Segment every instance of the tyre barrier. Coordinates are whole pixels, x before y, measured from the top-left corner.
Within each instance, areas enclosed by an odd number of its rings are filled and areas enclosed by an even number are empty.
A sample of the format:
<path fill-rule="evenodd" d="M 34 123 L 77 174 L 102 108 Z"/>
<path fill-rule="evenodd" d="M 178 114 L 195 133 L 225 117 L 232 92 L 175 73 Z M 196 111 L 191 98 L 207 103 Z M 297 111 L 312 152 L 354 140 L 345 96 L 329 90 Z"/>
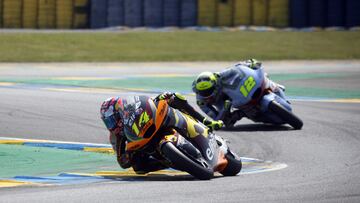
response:
<path fill-rule="evenodd" d="M 4 27 L 11 28 L 21 28 L 22 26 L 21 18 L 22 14 L 21 12 L 22 2 L 21 0 L 4 0 L 3 3 L 3 23 Z"/>
<path fill-rule="evenodd" d="M 218 0 L 217 5 L 217 26 L 232 26 L 233 24 L 233 10 L 234 0 Z"/>
<path fill-rule="evenodd" d="M 270 0 L 269 2 L 268 24 L 269 26 L 278 27 L 287 27 L 289 24 L 289 1 L 287 0 Z"/>
<path fill-rule="evenodd" d="M 108 14 L 107 18 L 108 26 L 112 27 L 115 26 L 119 26 L 124 25 L 124 0 L 108 0 L 108 11 L 107 9 Z"/>
<path fill-rule="evenodd" d="M 197 24 L 197 0 L 182 0 L 181 3 L 181 9 L 180 26 L 183 27 L 196 26 Z"/>
<path fill-rule="evenodd" d="M 102 28 L 107 27 L 107 12 L 108 4 L 107 0 L 91 0 L 90 7 L 90 28 Z"/>
<path fill-rule="evenodd" d="M 144 26 L 149 27 L 159 27 L 163 26 L 163 0 L 147 0 L 145 1 L 144 2 Z"/>
<path fill-rule="evenodd" d="M 301 28 L 310 27 L 353 27 L 360 26 L 360 0 L 0 0 L 0 28 L 57 28 L 61 29 L 82 28 L 102 28 L 116 26 L 141 27 L 141 26 L 152 27 L 175 26 L 183 27 L 196 26 L 248 26 L 253 25 L 258 26 L 287 27 Z"/>
<path fill-rule="evenodd" d="M 291 27 L 300 28 L 307 27 L 308 25 L 308 4 L 307 0 L 290 0 L 290 25 Z"/>
<path fill-rule="evenodd" d="M 56 14 L 55 16 L 56 8 L 56 0 L 38 0 L 38 28 L 44 29 L 45 28 L 55 28 L 56 26 Z"/>
<path fill-rule="evenodd" d="M 65 29 L 69 29 L 73 27 L 72 23 L 73 21 L 73 9 L 74 7 L 73 2 L 74 4 L 73 0 L 62 0 L 60 1 L 56 1 L 56 28 Z"/>
<path fill-rule="evenodd" d="M 3 0 L 0 0 L 0 16 L 3 16 Z M 0 17 L 0 27 L 3 27 L 3 19 L 4 18 Z"/>
<path fill-rule="evenodd" d="M 89 7 L 89 1 L 87 0 L 75 0 L 74 3 L 74 10 L 73 27 L 76 28 L 85 28 L 89 27 L 88 19 Z"/>
<path fill-rule="evenodd" d="M 335 27 L 344 26 L 345 24 L 345 2 L 342 0 L 328 0 L 327 15 L 327 26 L 331 27 Z"/>
<path fill-rule="evenodd" d="M 252 7 L 252 25 L 259 26 L 266 26 L 267 24 L 268 18 L 267 20 L 268 5 L 268 1 L 266 0 L 253 0 L 252 3 L 253 4 Z"/>
<path fill-rule="evenodd" d="M 23 1 L 22 22 L 22 27 L 25 28 L 37 28 L 37 17 L 38 5 L 37 0 L 26 0 L 28 1 Z"/>
<path fill-rule="evenodd" d="M 325 0 L 310 0 L 309 2 L 308 0 L 309 12 L 309 26 L 312 27 L 325 27 L 326 25 L 326 19 L 327 1 Z"/>
<path fill-rule="evenodd" d="M 124 16 L 125 14 L 124 21 L 125 19 L 124 25 L 130 27 L 138 27 L 143 26 L 143 4 L 142 0 L 123 0 L 125 1 L 124 6 L 125 11 L 124 12 Z"/>
<path fill-rule="evenodd" d="M 349 27 L 360 26 L 360 1 L 358 0 L 347 0 L 346 9 L 346 26 Z"/>
<path fill-rule="evenodd" d="M 164 6 L 163 13 L 164 11 L 163 16 L 164 26 L 179 26 L 180 24 L 180 0 L 166 0 L 162 2 L 164 3 L 163 8 Z"/>
<path fill-rule="evenodd" d="M 251 25 L 252 8 L 252 4 L 251 1 L 253 0 L 236 0 L 234 6 L 234 24 L 235 26 L 244 25 L 246 26 Z"/>
<path fill-rule="evenodd" d="M 216 26 L 216 16 L 217 4 L 217 0 L 198 0 L 198 24 L 204 26 Z"/>

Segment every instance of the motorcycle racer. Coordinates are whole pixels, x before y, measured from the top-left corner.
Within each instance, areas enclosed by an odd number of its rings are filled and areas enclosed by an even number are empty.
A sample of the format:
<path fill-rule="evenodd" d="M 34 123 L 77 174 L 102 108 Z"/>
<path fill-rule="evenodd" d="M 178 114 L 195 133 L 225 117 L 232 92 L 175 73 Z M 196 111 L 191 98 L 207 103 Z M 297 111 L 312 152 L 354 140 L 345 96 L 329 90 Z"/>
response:
<path fill-rule="evenodd" d="M 101 118 L 110 133 L 109 140 L 116 154 L 119 165 L 123 168 L 128 168 L 132 167 L 137 174 L 142 174 L 167 168 L 157 160 L 146 154 L 138 152 L 130 152 L 126 150 L 127 140 L 126 133 L 130 133 L 124 127 L 125 119 L 128 119 L 128 111 L 136 105 L 135 101 L 117 97 L 112 97 L 103 102 L 100 110 Z M 153 99 L 156 100 L 165 100 L 170 106 L 183 112 L 202 122 L 212 130 L 218 130 L 223 126 L 223 122 L 210 119 L 203 116 L 199 113 L 189 104 L 184 96 L 178 93 L 164 92 Z"/>
<path fill-rule="evenodd" d="M 193 82 L 192 89 L 196 96 L 197 104 L 201 110 L 214 120 L 223 120 L 226 127 L 232 127 L 236 121 L 240 120 L 241 118 L 245 116 L 243 112 L 239 110 L 230 113 L 230 109 L 233 107 L 239 107 L 240 104 L 236 104 L 237 98 L 241 98 L 241 91 L 234 89 L 244 75 L 240 68 L 246 67 L 254 70 L 262 68 L 262 63 L 254 59 L 250 59 L 238 63 L 220 72 L 201 72 Z M 285 87 L 272 81 L 266 77 L 266 83 L 271 90 L 276 94 L 283 97 L 284 95 Z"/>

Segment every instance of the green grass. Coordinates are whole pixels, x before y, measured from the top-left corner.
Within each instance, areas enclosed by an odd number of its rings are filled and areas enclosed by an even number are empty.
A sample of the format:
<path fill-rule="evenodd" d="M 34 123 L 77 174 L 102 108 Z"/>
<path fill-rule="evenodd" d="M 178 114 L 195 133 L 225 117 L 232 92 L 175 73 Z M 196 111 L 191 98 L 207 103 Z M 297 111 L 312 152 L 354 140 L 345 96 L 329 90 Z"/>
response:
<path fill-rule="evenodd" d="M 360 59 L 360 32 L 354 32 L 346 31 L 340 32 L 334 31 L 316 32 L 205 32 L 180 31 L 176 32 L 143 32 L 121 33 L 112 32 L 106 33 L 93 32 L 77 33 L 0 33 L 0 62 L 68 62 L 72 61 L 89 62 L 144 61 L 234 61 L 247 58 L 258 58 L 262 60 L 305 59 Z"/>

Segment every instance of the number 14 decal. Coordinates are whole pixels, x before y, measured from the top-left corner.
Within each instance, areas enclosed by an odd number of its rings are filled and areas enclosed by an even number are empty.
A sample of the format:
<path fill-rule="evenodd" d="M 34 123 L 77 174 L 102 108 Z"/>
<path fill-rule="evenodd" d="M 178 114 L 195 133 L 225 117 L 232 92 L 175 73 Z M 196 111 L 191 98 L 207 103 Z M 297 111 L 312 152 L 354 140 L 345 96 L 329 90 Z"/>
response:
<path fill-rule="evenodd" d="M 256 82 L 252 76 L 249 76 L 244 83 L 240 88 L 240 92 L 245 96 L 243 97 L 247 97 L 250 92 L 254 87 L 256 84 Z"/>

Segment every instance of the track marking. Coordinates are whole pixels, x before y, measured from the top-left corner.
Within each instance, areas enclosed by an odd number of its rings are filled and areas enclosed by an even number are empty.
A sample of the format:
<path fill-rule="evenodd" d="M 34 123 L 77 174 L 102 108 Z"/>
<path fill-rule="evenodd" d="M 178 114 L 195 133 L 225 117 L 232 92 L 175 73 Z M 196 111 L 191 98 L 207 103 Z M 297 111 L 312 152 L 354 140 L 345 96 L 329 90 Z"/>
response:
<path fill-rule="evenodd" d="M 38 186 L 51 185 L 57 185 L 74 184 L 98 182 L 111 181 L 129 181 L 129 178 L 135 178 L 138 180 L 142 177 L 154 177 L 179 176 L 191 176 L 184 172 L 171 169 L 167 170 L 164 170 L 153 172 L 146 174 L 137 174 L 132 170 L 110 171 L 98 171 L 94 173 L 62 173 L 56 176 L 45 177 L 27 176 L 16 176 L 12 178 L 0 179 L 0 187 L 13 187 L 34 185 Z M 0 144 L 13 145 L 22 145 L 30 147 L 47 147 L 65 150 L 73 150 L 96 153 L 115 154 L 110 144 L 79 143 L 80 142 L 67 142 L 43 140 L 0 137 Z M 283 163 L 274 162 L 245 157 L 241 157 L 243 164 L 243 170 L 237 175 L 242 175 L 266 172 L 284 169 L 288 166 Z M 215 176 L 221 176 L 220 174 L 216 173 Z"/>
<path fill-rule="evenodd" d="M 13 180 L 1 180 L 0 178 L 0 188 L 9 187 L 13 187 L 22 186 L 37 185 L 35 184 L 30 182 L 26 182 Z"/>
<path fill-rule="evenodd" d="M 111 148 L 104 148 L 88 147 L 84 147 L 83 151 L 88 152 L 104 153 L 109 154 L 115 154 L 114 150 Z"/>
<path fill-rule="evenodd" d="M 326 100 L 323 102 L 329 102 L 344 103 L 360 103 L 360 99 L 336 99 L 334 100 Z"/>
<path fill-rule="evenodd" d="M 138 93 L 153 94 L 157 94 L 162 92 L 154 89 L 134 88 L 102 88 L 90 87 L 68 86 L 57 87 L 49 84 L 46 88 L 46 86 L 37 86 L 38 90 L 39 89 L 50 91 L 66 92 L 83 93 L 99 93 L 101 94 L 106 93 L 110 94 L 125 93 L 134 94 Z M 300 96 L 302 97 L 294 96 L 288 96 L 287 98 L 291 101 L 319 102 L 348 103 L 360 103 L 360 98 L 351 98 L 347 99 L 337 98 L 320 98 L 308 97 Z M 69 80 L 75 80 L 73 79 L 82 80 L 111 80 L 114 78 L 107 78 L 85 77 L 65 77 L 60 79 Z M 19 83 L 4 82 L 0 82 L 0 87 L 14 87 L 23 88 L 30 84 Z M 155 75 L 153 76 L 172 77 L 177 77 L 180 75 L 174 74 L 166 74 L 164 75 Z M 186 95 L 195 96 L 194 92 L 181 92 Z"/>
<path fill-rule="evenodd" d="M 303 97 L 299 98 L 294 97 L 289 101 L 295 101 L 310 102 L 314 102 L 331 103 L 360 103 L 360 99 L 355 98 L 347 99 L 336 99 L 320 98 L 310 98 L 312 97 L 306 98 Z"/>
<path fill-rule="evenodd" d="M 100 80 L 98 81 L 105 80 L 113 80 L 129 78 L 150 78 L 155 77 L 166 78 L 171 77 L 169 78 L 184 77 L 193 77 L 193 75 L 191 74 L 180 74 L 170 73 L 166 73 L 154 74 L 150 73 L 148 74 L 134 75 L 123 76 L 117 77 L 81 77 L 83 76 L 75 77 L 54 77 L 50 79 L 59 80 L 78 80 L 82 81 L 93 80 Z"/>
<path fill-rule="evenodd" d="M 128 92 L 148 92 L 148 90 L 144 89 L 131 88 L 115 89 L 95 88 L 77 87 L 71 87 L 67 88 L 43 88 L 41 89 L 51 91 L 65 92 L 69 92 L 88 93 L 111 93 Z"/>
<path fill-rule="evenodd" d="M 130 88 L 116 89 L 96 88 L 71 87 L 67 88 L 43 88 L 44 90 L 55 91 L 70 92 L 91 93 L 117 93 L 121 92 L 140 93 L 138 92 L 147 93 L 160 93 L 159 91 L 143 89 Z M 360 103 L 360 99 L 355 98 L 345 99 L 336 99 L 322 98 L 302 97 L 301 98 L 295 97 L 290 97 L 289 101 L 294 101 L 315 102 L 323 102 L 332 103 L 330 102 L 337 103 Z M 195 96 L 195 94 L 190 92 L 186 93 L 184 94 L 186 95 Z"/>
<path fill-rule="evenodd" d="M 13 86 L 17 83 L 6 82 L 0 82 L 0 86 Z"/>

